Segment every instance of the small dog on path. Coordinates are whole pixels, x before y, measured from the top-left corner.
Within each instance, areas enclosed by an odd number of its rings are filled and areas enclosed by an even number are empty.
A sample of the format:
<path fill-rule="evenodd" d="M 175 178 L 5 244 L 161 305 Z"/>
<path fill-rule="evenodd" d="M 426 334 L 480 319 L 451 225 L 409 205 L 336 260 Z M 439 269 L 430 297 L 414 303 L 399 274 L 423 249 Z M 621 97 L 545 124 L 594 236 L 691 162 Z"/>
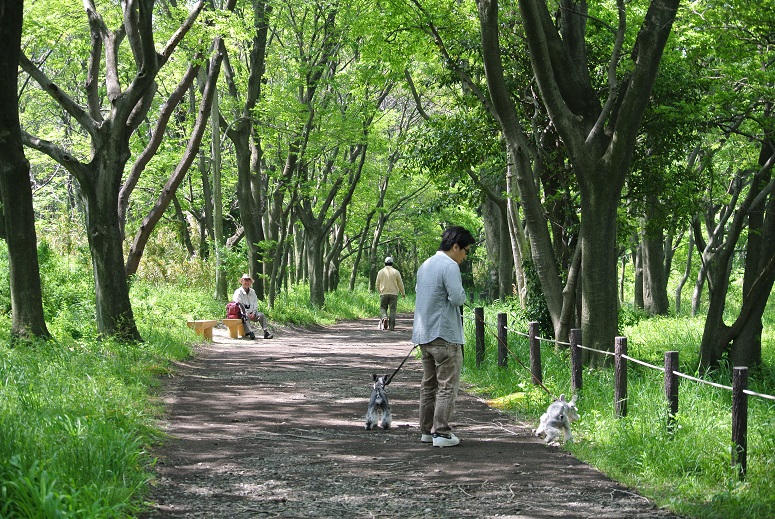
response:
<path fill-rule="evenodd" d="M 378 414 L 381 414 L 381 422 L 380 424 L 383 429 L 389 429 L 392 422 L 392 418 L 387 393 L 386 395 L 385 387 L 388 381 L 388 374 L 381 375 L 373 374 L 374 383 L 365 419 L 365 429 L 370 430 L 378 424 Z"/>
<path fill-rule="evenodd" d="M 564 442 L 573 441 L 570 426 L 571 423 L 579 418 L 578 411 L 576 405 L 577 395 L 574 395 L 570 401 L 565 401 L 565 395 L 561 394 L 559 399 L 550 404 L 546 411 L 540 418 L 540 422 L 538 427 L 535 431 L 535 436 L 545 435 L 545 442 L 548 444 L 555 442 L 562 432 L 564 435 Z"/>

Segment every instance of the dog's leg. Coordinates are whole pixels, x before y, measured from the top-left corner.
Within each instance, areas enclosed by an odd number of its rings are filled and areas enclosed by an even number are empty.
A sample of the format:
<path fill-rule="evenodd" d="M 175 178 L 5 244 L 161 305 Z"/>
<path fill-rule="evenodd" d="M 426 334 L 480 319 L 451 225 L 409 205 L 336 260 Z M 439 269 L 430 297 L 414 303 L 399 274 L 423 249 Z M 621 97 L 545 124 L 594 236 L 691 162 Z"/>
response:
<path fill-rule="evenodd" d="M 545 444 L 551 444 L 555 442 L 560 433 L 560 432 L 555 426 L 551 425 L 547 425 L 545 428 Z"/>
<path fill-rule="evenodd" d="M 374 410 L 372 407 L 369 407 L 366 414 L 365 421 L 365 430 L 371 430 L 375 426 L 377 422 Z"/>
<path fill-rule="evenodd" d="M 367 410 L 365 420 L 365 430 L 371 430 L 377 424 L 376 411 L 377 404 L 376 403 L 376 397 L 377 399 L 376 391 L 374 391 L 371 396 L 369 404 Z"/>
<path fill-rule="evenodd" d="M 382 418 L 381 425 L 383 429 L 390 429 L 392 422 L 392 417 L 390 407 L 388 402 L 387 395 L 383 393 L 382 408 Z"/>
<path fill-rule="evenodd" d="M 545 433 L 545 427 L 548 416 L 545 412 L 540 418 L 538 428 L 534 431 L 534 435 L 538 437 L 539 436 L 544 433 Z"/>

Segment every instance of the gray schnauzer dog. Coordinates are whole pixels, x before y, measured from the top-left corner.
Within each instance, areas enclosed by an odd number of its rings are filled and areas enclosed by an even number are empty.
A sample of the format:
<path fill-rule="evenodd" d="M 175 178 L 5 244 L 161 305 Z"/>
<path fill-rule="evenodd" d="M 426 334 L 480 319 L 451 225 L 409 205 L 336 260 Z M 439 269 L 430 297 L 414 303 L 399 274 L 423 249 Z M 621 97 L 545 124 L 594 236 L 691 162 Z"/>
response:
<path fill-rule="evenodd" d="M 579 416 L 576 405 L 577 395 L 574 395 L 570 401 L 565 401 L 565 395 L 561 394 L 559 399 L 550 404 L 546 412 L 540 418 L 540 422 L 538 427 L 535 431 L 535 436 L 545 435 L 545 441 L 547 444 L 555 442 L 562 432 L 564 434 L 564 441 L 573 441 L 570 427 L 570 423 L 578 419 Z"/>
<path fill-rule="evenodd" d="M 365 421 L 365 429 L 369 430 L 376 426 L 378 422 L 378 413 L 381 413 L 381 422 L 380 424 L 383 429 L 389 429 L 392 422 L 392 418 L 387 394 L 385 388 L 388 382 L 388 374 L 381 375 L 373 374 L 374 384 L 366 414 Z"/>

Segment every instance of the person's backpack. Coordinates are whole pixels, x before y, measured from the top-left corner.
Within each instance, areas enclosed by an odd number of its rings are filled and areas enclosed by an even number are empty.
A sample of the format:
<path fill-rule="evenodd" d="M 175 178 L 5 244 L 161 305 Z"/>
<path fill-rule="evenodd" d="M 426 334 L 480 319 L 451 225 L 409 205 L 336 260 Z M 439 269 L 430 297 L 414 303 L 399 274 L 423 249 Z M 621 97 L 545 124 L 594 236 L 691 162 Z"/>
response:
<path fill-rule="evenodd" d="M 230 302 L 226 304 L 227 315 L 226 319 L 241 319 L 241 312 L 239 304 L 235 302 Z"/>

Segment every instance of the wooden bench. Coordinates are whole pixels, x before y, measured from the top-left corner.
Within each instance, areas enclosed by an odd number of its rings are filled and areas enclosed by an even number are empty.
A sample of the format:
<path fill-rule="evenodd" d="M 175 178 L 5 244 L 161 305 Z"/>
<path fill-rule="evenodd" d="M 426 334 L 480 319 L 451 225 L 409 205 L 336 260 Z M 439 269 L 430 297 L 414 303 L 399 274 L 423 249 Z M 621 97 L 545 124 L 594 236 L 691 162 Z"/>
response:
<path fill-rule="evenodd" d="M 213 334 L 213 327 L 219 322 L 216 320 L 196 320 L 192 321 L 187 321 L 187 325 L 192 329 L 199 335 L 203 336 L 207 340 L 212 340 Z"/>
<path fill-rule="evenodd" d="M 242 321 L 242 319 L 227 319 L 222 320 L 223 324 L 229 329 L 229 338 L 236 338 L 240 337 L 244 335 L 244 331 Z"/>

